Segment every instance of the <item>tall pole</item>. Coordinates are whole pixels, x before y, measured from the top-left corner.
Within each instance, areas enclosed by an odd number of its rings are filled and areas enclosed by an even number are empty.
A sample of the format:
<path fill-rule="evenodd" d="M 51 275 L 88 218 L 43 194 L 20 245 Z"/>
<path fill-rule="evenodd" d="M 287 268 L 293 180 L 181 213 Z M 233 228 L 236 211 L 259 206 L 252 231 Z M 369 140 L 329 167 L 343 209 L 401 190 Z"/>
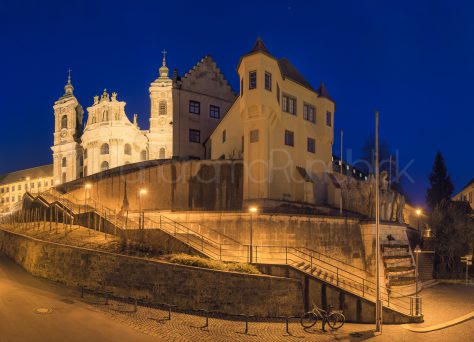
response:
<path fill-rule="evenodd" d="M 392 177 L 392 156 L 390 153 L 389 160 L 389 180 L 388 185 L 389 189 L 391 189 Z"/>
<path fill-rule="evenodd" d="M 379 114 L 376 110 L 375 117 L 375 183 L 375 217 L 376 233 L 375 237 L 376 241 L 375 248 L 376 246 L 376 319 L 376 332 L 381 332 L 381 315 L 380 288 L 380 228 L 379 197 L 379 131 Z"/>
<path fill-rule="evenodd" d="M 253 214 L 251 211 L 250 216 L 250 229 L 249 246 L 249 262 L 252 263 L 253 261 Z"/>
<path fill-rule="evenodd" d="M 343 207 L 342 188 L 342 184 L 343 178 L 342 173 L 343 175 L 343 129 L 341 129 L 340 134 L 341 143 L 340 160 L 341 166 L 340 164 L 341 173 L 341 177 L 340 190 L 341 188 L 340 195 L 340 214 L 342 217 Z"/>

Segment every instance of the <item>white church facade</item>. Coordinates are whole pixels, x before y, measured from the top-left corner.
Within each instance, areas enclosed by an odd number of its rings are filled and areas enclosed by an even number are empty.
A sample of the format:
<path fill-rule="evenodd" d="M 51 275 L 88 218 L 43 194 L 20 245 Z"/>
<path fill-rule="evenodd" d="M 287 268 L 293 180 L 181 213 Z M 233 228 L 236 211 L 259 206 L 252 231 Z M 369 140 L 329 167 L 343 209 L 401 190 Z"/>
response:
<path fill-rule="evenodd" d="M 54 103 L 55 126 L 53 152 L 53 177 L 56 183 L 64 183 L 122 165 L 148 160 L 177 158 L 178 159 L 201 159 L 205 157 L 204 143 L 218 124 L 235 99 L 235 95 L 211 56 L 206 56 L 181 78 L 175 69 L 171 79 L 165 57 L 159 70 L 159 77 L 149 86 L 150 106 L 150 125 L 148 130 L 143 130 L 138 127 L 136 115 L 130 120 L 125 111 L 126 102 L 119 100 L 116 91 L 110 95 L 105 89 L 101 97 L 95 95 L 92 106 L 87 108 L 87 117 L 84 121 L 84 110 L 75 95 L 70 76 L 65 87 L 65 93 Z"/>

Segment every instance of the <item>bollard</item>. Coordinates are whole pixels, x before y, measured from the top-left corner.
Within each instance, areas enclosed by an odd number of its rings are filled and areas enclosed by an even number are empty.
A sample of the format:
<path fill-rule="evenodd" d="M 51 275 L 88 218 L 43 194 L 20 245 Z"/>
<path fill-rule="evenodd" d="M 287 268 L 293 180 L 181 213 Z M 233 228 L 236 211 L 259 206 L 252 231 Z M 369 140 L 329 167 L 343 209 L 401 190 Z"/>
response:
<path fill-rule="evenodd" d="M 203 330 L 208 328 L 209 326 L 209 316 L 210 312 L 209 311 L 204 309 L 201 309 L 197 311 L 204 313 L 205 320 L 205 324 L 202 326 L 198 328 L 202 329 L 203 329 Z"/>

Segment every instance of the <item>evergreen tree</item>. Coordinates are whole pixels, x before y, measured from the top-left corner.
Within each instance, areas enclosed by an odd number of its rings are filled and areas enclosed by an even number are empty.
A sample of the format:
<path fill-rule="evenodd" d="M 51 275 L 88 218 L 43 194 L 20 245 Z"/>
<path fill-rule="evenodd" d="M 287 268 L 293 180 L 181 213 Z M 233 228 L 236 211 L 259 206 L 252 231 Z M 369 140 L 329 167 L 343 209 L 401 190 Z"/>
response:
<path fill-rule="evenodd" d="M 428 206 L 433 210 L 438 205 L 444 200 L 449 201 L 452 195 L 454 188 L 453 184 L 448 174 L 446 166 L 442 154 L 438 151 L 436 155 L 432 170 L 429 177 L 430 187 L 427 191 L 427 198 L 426 198 Z"/>

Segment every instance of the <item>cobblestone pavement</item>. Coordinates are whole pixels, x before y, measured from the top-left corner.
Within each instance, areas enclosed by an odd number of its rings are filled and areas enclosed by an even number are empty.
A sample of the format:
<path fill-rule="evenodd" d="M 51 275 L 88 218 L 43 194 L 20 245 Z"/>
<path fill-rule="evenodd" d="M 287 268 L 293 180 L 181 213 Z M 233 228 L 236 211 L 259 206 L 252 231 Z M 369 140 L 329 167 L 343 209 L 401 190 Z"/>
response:
<path fill-rule="evenodd" d="M 96 310 L 104 312 L 109 318 L 119 321 L 145 334 L 169 341 L 286 341 L 333 341 L 337 339 L 337 332 L 323 332 L 319 330 L 320 326 L 310 330 L 303 330 L 298 319 L 292 319 L 289 325 L 289 335 L 286 331 L 285 318 L 278 321 L 255 321 L 249 318 L 248 332 L 245 333 L 246 325 L 244 317 L 237 317 L 230 319 L 225 319 L 221 317 L 209 317 L 208 327 L 204 327 L 206 322 L 205 316 L 189 312 L 173 312 L 169 321 L 167 308 L 152 308 L 139 305 L 135 313 L 133 303 L 126 303 L 115 300 L 109 300 L 106 306 L 104 297 L 93 296 L 89 294 L 82 300 Z"/>

